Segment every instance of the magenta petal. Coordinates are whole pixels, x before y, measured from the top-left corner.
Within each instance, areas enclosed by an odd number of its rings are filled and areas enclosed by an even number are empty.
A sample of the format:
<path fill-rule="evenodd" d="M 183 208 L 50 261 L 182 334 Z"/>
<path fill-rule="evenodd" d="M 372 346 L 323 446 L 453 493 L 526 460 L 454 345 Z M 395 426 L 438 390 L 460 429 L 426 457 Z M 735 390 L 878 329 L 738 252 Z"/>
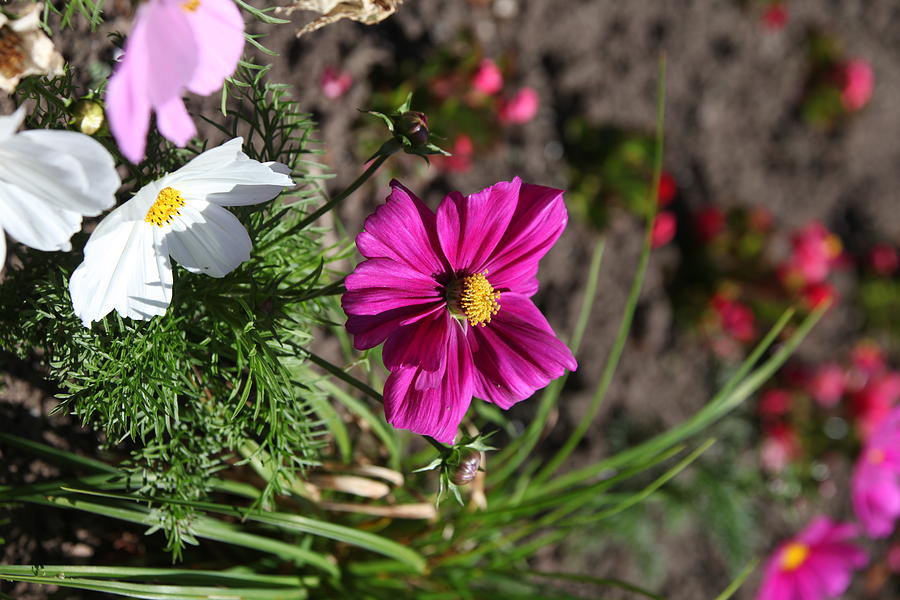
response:
<path fill-rule="evenodd" d="M 398 182 L 391 181 L 392 190 L 385 203 L 377 208 L 375 212 L 365 220 L 364 229 L 357 237 L 357 246 L 361 254 L 368 258 L 389 258 L 409 266 L 426 275 L 433 276 L 443 273 L 447 270 L 446 262 L 440 250 L 435 227 L 435 215 L 411 192 Z"/>
<path fill-rule="evenodd" d="M 473 390 L 473 377 L 472 358 L 465 340 L 459 328 L 453 327 L 448 330 L 445 347 L 439 350 L 447 356 L 445 376 L 435 387 L 427 388 L 418 381 L 424 374 L 419 367 L 404 367 L 392 372 L 387 381 L 384 390 L 385 412 L 387 420 L 395 427 L 409 430 L 424 435 L 428 435 L 443 443 L 453 443 L 459 425 L 469 406 Z"/>
<path fill-rule="evenodd" d="M 400 328 L 389 336 L 383 348 L 383 361 L 386 367 L 393 372 L 402 367 L 421 367 L 422 371 L 435 372 L 439 380 L 444 375 L 447 359 L 445 352 L 451 327 L 458 327 L 446 310 L 432 316 Z M 426 383 L 428 388 L 436 385 Z"/>
<path fill-rule="evenodd" d="M 193 122 L 187 111 L 182 98 L 175 96 L 156 107 L 157 125 L 161 134 L 177 146 L 184 147 L 192 137 L 197 133 Z"/>
<path fill-rule="evenodd" d="M 196 10 L 187 15 L 199 52 L 199 63 L 187 85 L 190 91 L 203 95 L 208 95 L 220 89 L 225 78 L 231 76 L 237 67 L 244 45 L 244 23 L 239 10 L 232 0 L 201 0 Z"/>
<path fill-rule="evenodd" d="M 515 177 L 511 182 L 500 182 L 468 197 L 464 197 L 458 192 L 450 193 L 440 204 L 437 211 L 437 225 L 441 246 L 453 270 L 468 273 L 482 272 L 504 234 L 516 208 L 522 181 Z"/>
<path fill-rule="evenodd" d="M 567 213 L 563 200 L 563 190 L 528 184 L 524 184 L 521 189 L 514 214 L 496 251 L 485 265 L 490 274 L 489 279 L 495 288 L 509 290 L 531 296 L 537 291 L 538 286 L 536 277 L 539 261 L 553 245 L 567 226 Z"/>
<path fill-rule="evenodd" d="M 476 372 L 476 395 L 505 409 L 526 398 L 568 370 L 576 370 L 577 364 L 570 350 L 556 336 L 544 317 L 528 298 L 520 294 L 503 293 L 499 301 L 501 309 L 486 326 L 470 326 L 467 335 L 471 345 Z"/>
<path fill-rule="evenodd" d="M 403 263 L 399 263 L 391 259 L 376 258 L 363 261 L 345 280 L 347 290 L 342 299 L 342 306 L 347 314 L 372 315 L 398 308 L 429 304 L 425 310 L 430 310 L 436 302 L 443 302 L 439 286 L 434 279 Z"/>

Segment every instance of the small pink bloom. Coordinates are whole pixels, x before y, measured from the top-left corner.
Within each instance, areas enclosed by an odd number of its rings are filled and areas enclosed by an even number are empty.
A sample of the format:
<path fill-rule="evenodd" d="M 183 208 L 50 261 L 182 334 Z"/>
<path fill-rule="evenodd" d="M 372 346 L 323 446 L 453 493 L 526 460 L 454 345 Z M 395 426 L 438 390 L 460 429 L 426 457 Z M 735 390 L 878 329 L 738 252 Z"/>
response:
<path fill-rule="evenodd" d="M 668 211 L 664 211 L 657 214 L 653 226 L 651 234 L 651 242 L 653 248 L 658 248 L 671 242 L 675 235 L 677 228 L 677 221 L 675 215 Z"/>
<path fill-rule="evenodd" d="M 224 79 L 236 70 L 244 45 L 244 24 L 239 10 L 232 0 L 150 0 L 138 7 L 131 34 L 126 41 L 123 58 L 109 81 L 106 97 L 110 128 L 123 155 L 135 164 L 144 158 L 151 111 L 156 113 L 156 124 L 161 134 L 178 146 L 184 146 L 197 132 L 181 97 L 188 91 L 207 96 L 221 88 Z"/>
<path fill-rule="evenodd" d="M 788 20 L 788 11 L 786 6 L 783 2 L 777 1 L 769 4 L 762 16 L 762 21 L 766 28 L 774 31 L 782 29 L 786 24 Z"/>
<path fill-rule="evenodd" d="M 799 276 L 805 284 L 814 284 L 823 282 L 828 275 L 835 261 L 841 253 L 841 242 L 836 236 L 831 234 L 819 221 L 815 221 L 794 233 L 792 240 L 792 252 L 785 266 L 789 272 Z"/>
<path fill-rule="evenodd" d="M 667 206 L 671 203 L 675 196 L 677 191 L 677 186 L 674 178 L 668 171 L 663 171 L 660 175 L 659 187 L 657 199 L 658 202 L 658 206 L 663 207 Z"/>
<path fill-rule="evenodd" d="M 885 371 L 886 363 L 883 351 L 876 342 L 869 340 L 864 340 L 856 345 L 851 354 L 851 361 L 854 369 L 860 372 L 867 377 Z"/>
<path fill-rule="evenodd" d="M 501 71 L 494 61 L 488 58 L 484 58 L 480 63 L 472 78 L 471 83 L 472 87 L 478 92 L 489 97 L 496 94 L 503 88 L 503 76 Z"/>
<path fill-rule="evenodd" d="M 390 373 L 384 388 L 384 408 L 389 424 L 451 443 L 474 395 L 506 410 L 577 365 L 572 353 L 558 338 L 530 298 L 538 291 L 538 262 L 561 235 L 568 221 L 562 190 L 527 184 L 516 178 L 468 196 L 453 191 L 439 204 L 436 215 L 410 191 L 394 180 L 388 201 L 369 216 L 355 243 L 364 259 L 346 279 L 342 305 L 348 316 L 346 327 L 353 336 L 356 349 L 364 350 L 384 343 L 382 357 Z"/>
<path fill-rule="evenodd" d="M 694 217 L 694 228 L 701 242 L 705 243 L 709 243 L 721 234 L 725 228 L 725 214 L 720 208 L 713 206 L 709 206 L 700 210 Z"/>
<path fill-rule="evenodd" d="M 895 248 L 889 244 L 879 244 L 872 248 L 868 255 L 869 263 L 875 272 L 880 275 L 886 277 L 895 273 L 900 265 L 900 258 Z"/>
<path fill-rule="evenodd" d="M 836 405 L 843 395 L 846 387 L 846 372 L 841 366 L 835 363 L 830 363 L 819 367 L 807 384 L 809 392 L 818 403 L 824 407 L 830 407 Z"/>
<path fill-rule="evenodd" d="M 863 567 L 868 561 L 866 553 L 859 547 L 849 541 L 857 533 L 854 525 L 836 523 L 825 517 L 821 516 L 814 520 L 796 537 L 781 544 L 767 561 L 760 590 L 756 600 L 823 600 L 837 597 L 843 594 L 849 586 L 853 572 Z"/>
<path fill-rule="evenodd" d="M 783 423 L 778 423 L 765 428 L 760 454 L 763 468 L 772 473 L 780 473 L 791 462 L 800 456 L 800 445 L 796 433 L 792 427 Z"/>
<path fill-rule="evenodd" d="M 524 87 L 511 98 L 507 100 L 501 100 L 498 113 L 499 121 L 504 124 L 521 124 L 529 122 L 536 116 L 539 106 L 539 98 L 537 93 L 533 88 Z"/>
<path fill-rule="evenodd" d="M 468 171 L 471 167 L 471 162 L 474 151 L 472 139 L 467 134 L 460 134 L 454 141 L 451 150 L 452 156 L 436 157 L 436 163 L 444 170 L 448 172 L 459 173 Z"/>
<path fill-rule="evenodd" d="M 327 67 L 323 72 L 320 82 L 320 87 L 324 96 L 329 99 L 337 99 L 344 95 L 352 85 L 352 78 L 349 73 L 337 69 L 333 67 Z"/>
<path fill-rule="evenodd" d="M 711 305 L 718 317 L 721 329 L 737 340 L 743 342 L 750 342 L 756 337 L 755 318 L 752 310 L 746 305 L 729 297 L 725 294 L 718 293 L 711 299 Z"/>
<path fill-rule="evenodd" d="M 803 299 L 805 304 L 808 309 L 813 310 L 826 303 L 834 303 L 837 299 L 837 293 L 833 286 L 826 282 L 821 282 L 806 286 L 802 291 Z"/>
<path fill-rule="evenodd" d="M 859 111 L 869 102 L 874 88 L 874 73 L 869 63 L 862 59 L 853 59 L 844 64 L 842 70 L 842 79 L 841 98 L 845 108 L 851 112 Z"/>
<path fill-rule="evenodd" d="M 895 408 L 882 421 L 868 438 L 855 465 L 851 483 L 851 494 L 855 511 L 867 535 L 871 537 L 883 537 L 889 535 L 893 530 L 895 522 L 900 515 L 900 409 Z"/>
<path fill-rule="evenodd" d="M 862 389 L 854 394 L 852 408 L 862 439 L 868 439 L 872 434 L 890 414 L 900 397 L 900 373 L 889 372 L 870 377 Z"/>
<path fill-rule="evenodd" d="M 787 390 L 781 389 L 769 389 L 762 393 L 760 397 L 758 409 L 761 416 L 765 418 L 775 418 L 783 416 L 790 410 L 791 402 L 791 394 Z"/>

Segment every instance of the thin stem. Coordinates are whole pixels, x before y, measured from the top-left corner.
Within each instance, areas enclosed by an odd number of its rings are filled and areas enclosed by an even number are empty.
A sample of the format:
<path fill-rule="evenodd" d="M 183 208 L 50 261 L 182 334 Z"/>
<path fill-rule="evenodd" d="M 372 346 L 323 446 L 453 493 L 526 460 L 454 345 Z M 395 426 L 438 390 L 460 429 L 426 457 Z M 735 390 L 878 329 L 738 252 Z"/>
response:
<path fill-rule="evenodd" d="M 347 187 L 319 208 L 308 215 L 298 223 L 281 234 L 269 243 L 269 246 L 289 236 L 297 233 L 305 228 L 335 207 L 359 188 L 371 177 L 386 160 L 389 155 L 379 155 L 360 176 Z"/>

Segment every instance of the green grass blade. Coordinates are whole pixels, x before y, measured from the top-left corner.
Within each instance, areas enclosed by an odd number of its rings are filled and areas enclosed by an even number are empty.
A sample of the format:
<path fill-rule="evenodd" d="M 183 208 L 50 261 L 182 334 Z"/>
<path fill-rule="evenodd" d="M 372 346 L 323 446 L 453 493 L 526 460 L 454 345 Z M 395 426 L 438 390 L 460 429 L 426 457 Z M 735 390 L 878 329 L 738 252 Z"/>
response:
<path fill-rule="evenodd" d="M 753 572 L 756 568 L 758 561 L 754 559 L 747 564 L 738 575 L 721 594 L 718 595 L 715 600 L 726 600 L 732 597 L 735 592 L 742 586 L 745 581 Z"/>
<path fill-rule="evenodd" d="M 120 474 L 119 469 L 105 463 L 69 452 L 57 449 L 47 445 L 29 440 L 10 434 L 0 433 L 0 443 L 9 445 L 45 459 L 56 464 L 83 469 L 93 472 L 101 473 Z"/>

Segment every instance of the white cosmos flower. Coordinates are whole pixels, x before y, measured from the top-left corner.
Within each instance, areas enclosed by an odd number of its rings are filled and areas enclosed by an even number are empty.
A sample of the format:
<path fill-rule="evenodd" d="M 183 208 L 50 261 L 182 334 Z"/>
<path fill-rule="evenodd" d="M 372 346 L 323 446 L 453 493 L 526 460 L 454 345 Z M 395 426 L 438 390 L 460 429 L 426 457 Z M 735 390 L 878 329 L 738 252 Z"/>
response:
<path fill-rule="evenodd" d="M 252 245 L 249 235 L 238 219 L 222 206 L 252 205 L 270 200 L 293 183 L 286 166 L 276 162 L 262 163 L 251 159 L 241 151 L 243 138 L 236 138 L 218 147 L 204 152 L 176 171 L 144 187 L 132 198 L 106 216 L 93 232 L 84 249 L 85 261 L 73 272 L 69 287 L 75 313 L 87 327 L 113 310 L 125 317 L 144 320 L 165 313 L 171 301 L 172 285 L 171 257 L 190 272 L 222 277 L 249 259 Z"/>
<path fill-rule="evenodd" d="M 113 158 L 99 142 L 82 133 L 57 130 L 30 130 L 16 133 L 25 116 L 24 109 L 20 108 L 10 116 L 0 116 L 0 269 L 5 261 L 6 249 L 3 231 L 16 240 L 35 249 L 47 251 L 71 249 L 70 237 L 81 229 L 82 217 L 97 215 L 115 204 L 115 192 L 120 184 Z"/>

